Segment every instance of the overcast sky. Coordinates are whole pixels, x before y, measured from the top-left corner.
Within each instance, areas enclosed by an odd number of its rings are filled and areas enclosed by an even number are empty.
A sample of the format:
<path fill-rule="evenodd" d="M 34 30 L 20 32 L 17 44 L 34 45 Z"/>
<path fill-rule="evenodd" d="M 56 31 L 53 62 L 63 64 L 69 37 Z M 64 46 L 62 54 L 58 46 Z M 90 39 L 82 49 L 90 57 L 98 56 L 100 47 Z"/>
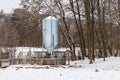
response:
<path fill-rule="evenodd" d="M 13 11 L 13 9 L 20 7 L 19 4 L 20 4 L 20 0 L 0 0 L 0 10 L 3 9 L 5 13 L 9 13 Z"/>

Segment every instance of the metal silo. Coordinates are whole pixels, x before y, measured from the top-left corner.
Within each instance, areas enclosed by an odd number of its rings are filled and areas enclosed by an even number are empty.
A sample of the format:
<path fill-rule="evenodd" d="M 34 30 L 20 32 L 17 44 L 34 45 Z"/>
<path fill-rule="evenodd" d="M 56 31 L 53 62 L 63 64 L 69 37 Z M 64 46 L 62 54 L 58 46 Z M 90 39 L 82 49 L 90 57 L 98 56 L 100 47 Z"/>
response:
<path fill-rule="evenodd" d="M 45 48 L 46 49 L 48 53 L 53 53 L 55 48 L 57 48 L 58 42 L 58 20 L 54 17 L 50 16 L 44 19 L 43 20 L 43 31 L 42 29 L 43 37 L 43 48 Z"/>

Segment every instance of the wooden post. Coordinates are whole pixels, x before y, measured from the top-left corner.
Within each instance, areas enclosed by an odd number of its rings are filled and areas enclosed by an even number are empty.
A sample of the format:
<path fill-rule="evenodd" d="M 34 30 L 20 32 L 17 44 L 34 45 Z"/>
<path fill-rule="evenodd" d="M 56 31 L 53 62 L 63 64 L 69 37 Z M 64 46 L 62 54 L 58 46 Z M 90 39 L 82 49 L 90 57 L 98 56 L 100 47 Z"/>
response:
<path fill-rule="evenodd" d="M 70 54 L 70 51 L 68 49 L 66 52 L 67 57 L 68 65 L 70 65 L 70 56 L 69 58 Z"/>
<path fill-rule="evenodd" d="M 0 54 L 0 67 L 2 67 L 1 56 L 1 51 Z"/>
<path fill-rule="evenodd" d="M 0 47 L 0 67 L 2 67 L 1 57 L 2 49 Z"/>

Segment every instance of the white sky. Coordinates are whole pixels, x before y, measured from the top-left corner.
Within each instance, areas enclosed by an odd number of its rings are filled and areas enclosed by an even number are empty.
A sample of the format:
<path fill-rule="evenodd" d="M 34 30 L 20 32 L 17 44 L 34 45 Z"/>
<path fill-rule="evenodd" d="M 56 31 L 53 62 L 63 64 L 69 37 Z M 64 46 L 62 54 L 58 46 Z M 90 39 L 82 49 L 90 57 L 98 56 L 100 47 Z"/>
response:
<path fill-rule="evenodd" d="M 0 10 L 3 9 L 5 13 L 10 13 L 11 12 L 16 8 L 20 7 L 19 4 L 20 4 L 20 0 L 0 0 Z"/>

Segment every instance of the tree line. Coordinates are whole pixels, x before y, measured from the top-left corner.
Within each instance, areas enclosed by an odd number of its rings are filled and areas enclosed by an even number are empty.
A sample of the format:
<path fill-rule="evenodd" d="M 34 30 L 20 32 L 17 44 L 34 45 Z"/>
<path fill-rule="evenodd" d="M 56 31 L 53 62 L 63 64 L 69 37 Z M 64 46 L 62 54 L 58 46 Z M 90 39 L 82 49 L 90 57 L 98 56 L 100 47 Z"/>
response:
<path fill-rule="evenodd" d="M 80 48 L 80 52 L 78 54 L 78 59 L 83 59 L 87 56 L 90 60 L 90 63 L 94 63 L 93 62 L 96 56 L 96 50 L 98 54 L 97 57 L 103 57 L 104 61 L 106 56 L 118 56 L 120 47 L 120 1 L 118 0 L 21 0 L 21 4 L 22 8 L 16 9 L 10 14 L 6 14 L 1 9 L 0 16 L 0 46 L 11 47 L 19 46 L 24 47 L 41 47 L 42 45 L 42 20 L 48 16 L 53 16 L 59 19 L 59 47 L 69 47 L 71 51 L 72 56 L 72 60 L 76 60 L 75 47 L 79 47 Z"/>

